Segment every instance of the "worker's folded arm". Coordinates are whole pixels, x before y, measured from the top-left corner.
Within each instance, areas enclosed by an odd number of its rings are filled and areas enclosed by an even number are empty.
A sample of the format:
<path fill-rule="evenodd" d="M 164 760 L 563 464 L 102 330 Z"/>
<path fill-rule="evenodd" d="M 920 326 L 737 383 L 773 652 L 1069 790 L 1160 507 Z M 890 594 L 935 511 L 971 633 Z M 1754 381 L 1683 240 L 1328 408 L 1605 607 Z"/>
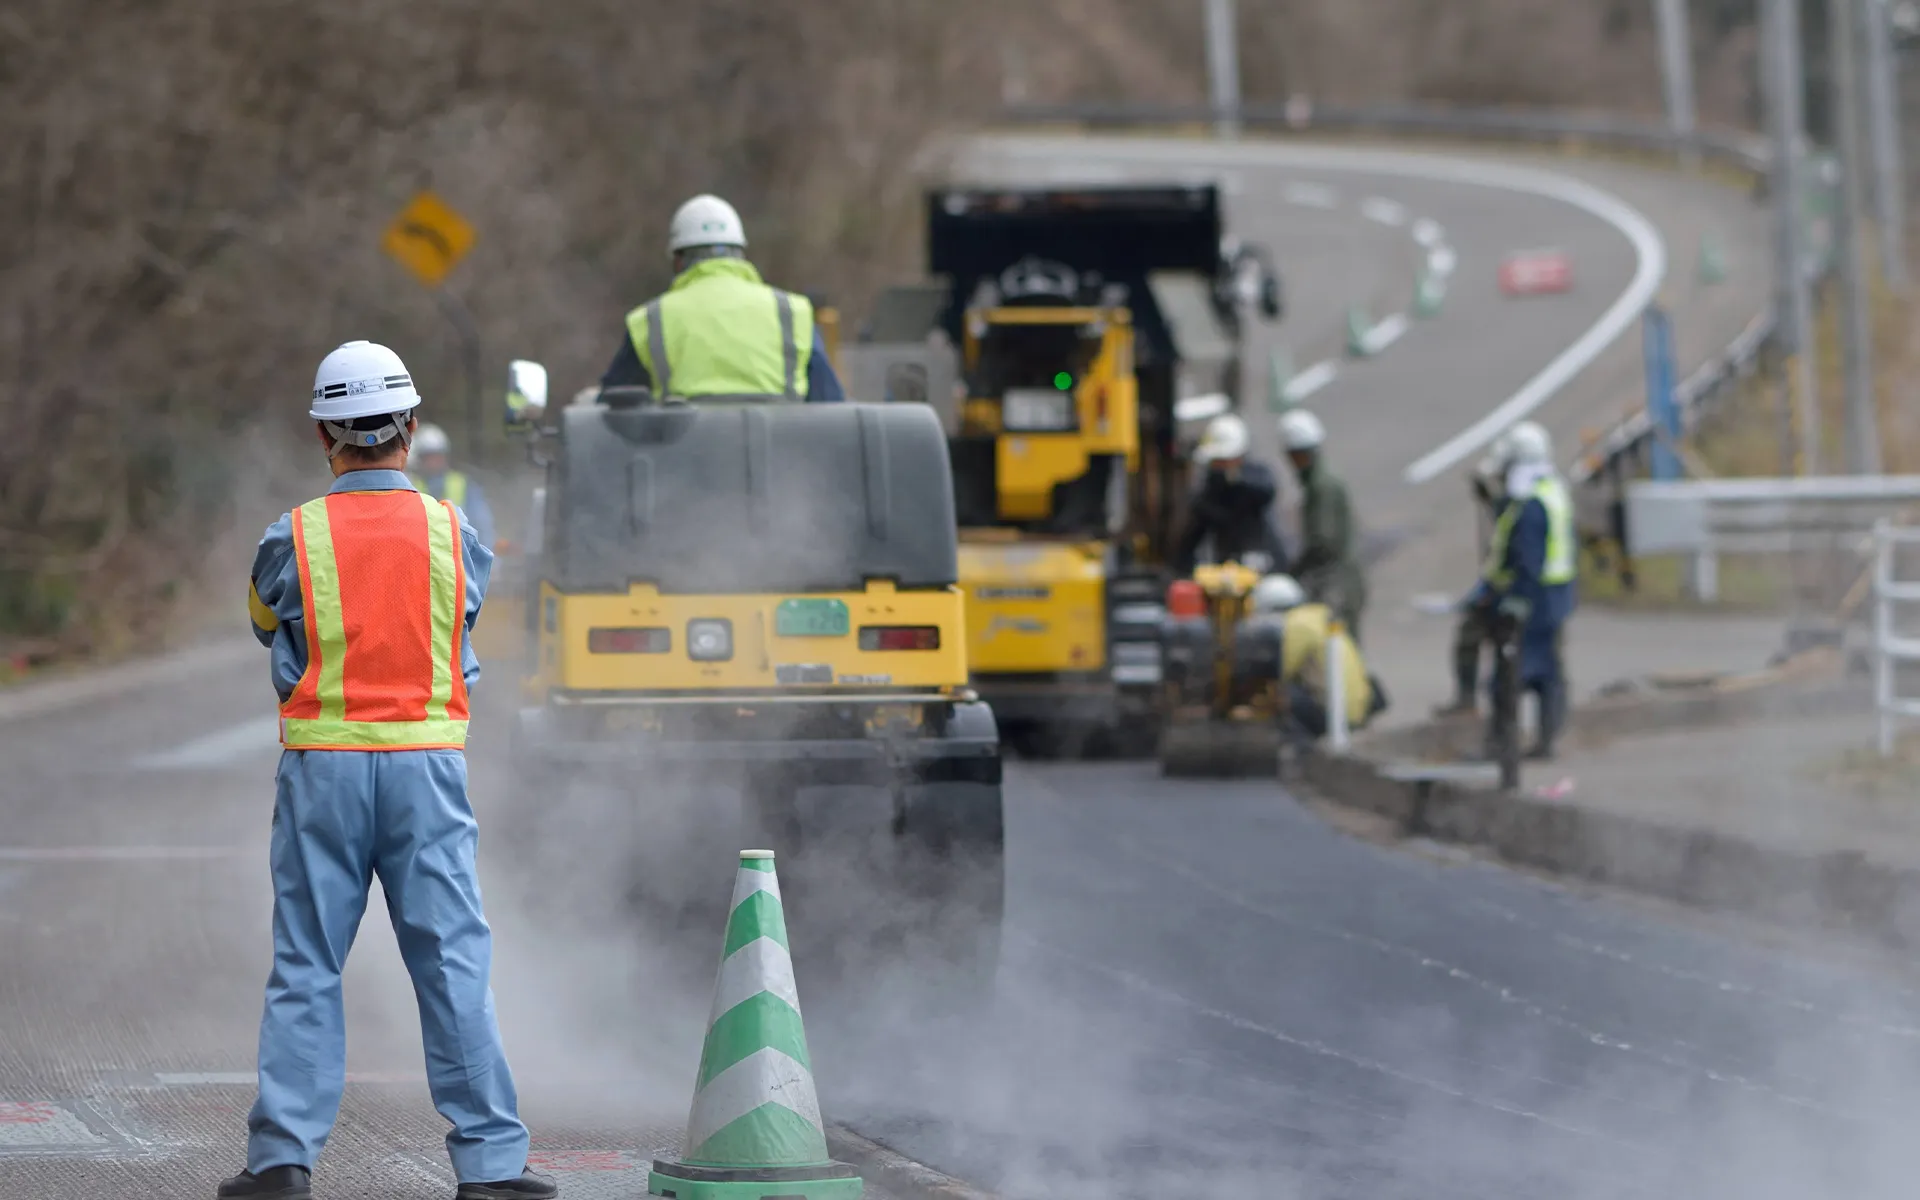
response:
<path fill-rule="evenodd" d="M 480 665 L 472 646 L 471 632 L 480 613 L 491 576 L 494 555 L 480 540 L 475 528 L 463 513 L 461 523 L 466 595 L 465 625 L 467 633 L 462 639 L 462 660 L 463 678 L 470 691 L 480 678 Z"/>
<path fill-rule="evenodd" d="M 624 387 L 652 387 L 651 376 L 639 358 L 631 337 L 623 334 L 617 351 L 600 382 L 603 388 Z"/>
<path fill-rule="evenodd" d="M 816 324 L 807 370 L 807 403 L 844 402 L 847 398 L 829 357 L 821 330 Z"/>
<path fill-rule="evenodd" d="M 251 629 L 261 644 L 271 646 L 277 631 L 288 621 L 298 622 L 303 614 L 298 568 L 294 550 L 291 514 L 285 514 L 267 529 L 257 549 L 250 577 L 248 604 Z"/>

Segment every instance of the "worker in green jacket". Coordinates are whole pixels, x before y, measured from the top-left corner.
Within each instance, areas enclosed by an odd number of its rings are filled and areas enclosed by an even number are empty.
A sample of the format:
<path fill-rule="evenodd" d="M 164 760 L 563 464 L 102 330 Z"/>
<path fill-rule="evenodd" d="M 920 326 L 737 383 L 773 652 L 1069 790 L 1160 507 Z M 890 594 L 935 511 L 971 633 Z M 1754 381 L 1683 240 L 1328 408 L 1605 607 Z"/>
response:
<path fill-rule="evenodd" d="M 1300 546 L 1293 563 L 1295 575 L 1313 601 L 1327 605 L 1340 619 L 1356 643 L 1360 641 L 1361 616 L 1366 602 L 1366 582 L 1356 558 L 1357 528 L 1345 484 L 1326 467 L 1322 451 L 1326 431 L 1317 416 L 1305 409 L 1294 409 L 1281 416 L 1280 435 L 1302 489 Z"/>
<path fill-rule="evenodd" d="M 617 353 L 601 381 L 602 388 L 646 387 L 659 399 L 702 401 L 842 402 L 847 398 L 830 360 L 809 299 L 768 286 L 745 256 L 747 235 L 736 211 L 722 198 L 702 194 L 684 203 L 672 218 L 668 242 L 675 278 L 668 292 L 630 311 Z"/>

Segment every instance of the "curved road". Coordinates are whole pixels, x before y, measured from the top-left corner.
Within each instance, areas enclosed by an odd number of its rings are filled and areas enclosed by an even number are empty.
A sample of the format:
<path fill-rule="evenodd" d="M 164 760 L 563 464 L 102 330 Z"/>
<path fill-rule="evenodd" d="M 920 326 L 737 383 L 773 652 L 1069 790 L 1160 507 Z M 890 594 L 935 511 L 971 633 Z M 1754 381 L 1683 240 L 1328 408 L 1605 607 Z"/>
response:
<path fill-rule="evenodd" d="M 978 1025 L 937 1019 L 882 984 L 854 1012 L 809 1011 L 828 1111 L 924 1160 L 1023 1197 L 1694 1198 L 1908 1197 L 1919 1166 L 1906 1120 L 1920 1083 L 1920 990 L 1882 967 L 1606 894 L 1573 890 L 1436 850 L 1383 845 L 1333 826 L 1268 783 L 1167 785 L 1145 764 L 1015 764 L 1009 771 L 1008 945 L 993 1011 Z M 265 845 L 273 755 L 263 662 L 227 652 L 190 673 L 0 727 L 0 1195 L 200 1197 L 239 1157 L 266 944 Z M 1336 346 L 1347 305 L 1403 302 L 1418 255 L 1410 220 L 1434 220 L 1459 258 L 1446 308 L 1315 395 L 1374 528 L 1402 537 L 1380 577 L 1405 593 L 1444 573 L 1458 481 L 1404 482 L 1407 466 L 1497 406 L 1593 325 L 1635 273 L 1631 244 L 1610 224 L 1549 199 L 1327 159 L 1211 165 L 1207 143 L 1000 144 L 980 150 L 979 171 L 1052 173 L 1097 162 L 1126 173 L 1228 169 L 1236 223 L 1273 242 L 1288 270 L 1301 361 Z M 672 1139 L 685 1110 L 711 970 L 635 938 L 617 917 L 624 851 L 601 818 L 558 810 L 525 841 L 486 840 L 490 909 L 501 935 L 495 985 L 543 1163 L 562 1172 L 572 1196 L 636 1195 L 647 1151 Z M 348 975 L 353 1080 L 320 1195 L 444 1196 L 447 1180 L 420 1084 L 413 1008 L 383 921 L 372 917 Z M 1572 168 L 1645 213 L 1667 239 L 1690 355 L 1732 333 L 1765 283 L 1738 268 L 1755 216 L 1712 189 L 1650 171 L 1589 163 Z M 1543 240 L 1575 250 L 1582 284 L 1572 297 L 1508 305 L 1489 292 L 1499 252 Z M 484 829 L 508 806 L 546 805 L 553 797 L 509 795 L 496 745 L 511 682 L 494 672 L 475 733 L 474 773 Z M 1631 336 L 1545 405 L 1563 434 L 1615 403 L 1633 369 Z M 1711 225 L 1735 246 L 1736 279 L 1713 293 L 1691 294 L 1684 241 Z M 636 788 L 652 822 L 706 819 L 715 797 L 664 798 Z M 1393 645 L 1393 609 L 1382 600 L 1369 645 Z M 1357 206 L 1377 196 L 1407 210 L 1398 226 Z M 1334 207 L 1299 202 L 1301 184 L 1332 188 Z"/>
<path fill-rule="evenodd" d="M 1689 371 L 1725 346 L 1765 304 L 1771 284 L 1767 215 L 1741 191 L 1667 170 L 1598 158 L 1250 140 L 1229 144 L 1189 139 L 1024 137 L 976 139 L 956 157 L 956 177 L 996 182 L 1214 181 L 1223 186 L 1234 231 L 1271 245 L 1286 279 L 1291 312 L 1257 338 L 1243 395 L 1256 405 L 1265 397 L 1267 351 L 1284 346 L 1299 369 L 1332 357 L 1339 373 L 1304 402 L 1326 420 L 1331 460 L 1347 480 L 1374 549 L 1398 549 L 1374 568 L 1365 630 L 1370 658 L 1397 698 L 1388 722 L 1408 721 L 1446 697 L 1446 625 L 1413 611 L 1416 594 L 1463 592 L 1476 575 L 1475 516 L 1461 478 L 1500 426 L 1520 416 L 1513 402 L 1612 313 L 1615 335 L 1558 389 L 1536 391 L 1532 416 L 1550 428 L 1563 462 L 1577 454 L 1582 432 L 1603 429 L 1644 396 L 1636 310 L 1649 292 L 1674 312 L 1681 371 Z M 1778 627 L 1764 621 L 1697 622 L 1615 638 L 1617 620 L 1588 612 L 1568 639 L 1575 686 L 1589 688 L 1655 670 L 1755 668 L 1778 645 Z M 1410 321 L 1404 334 L 1374 359 L 1343 359 L 1347 314 L 1357 304 L 1377 318 L 1409 309 L 1417 270 L 1430 252 L 1415 237 L 1421 231 L 1443 243 L 1453 264 L 1439 315 Z M 1545 247 L 1564 250 L 1574 265 L 1574 289 L 1566 295 L 1509 299 L 1497 290 L 1498 265 L 1510 252 Z M 1702 283 L 1696 266 L 1707 243 L 1717 243 L 1729 268 L 1725 282 Z M 1254 421 L 1256 434 L 1274 454 L 1271 422 Z"/>

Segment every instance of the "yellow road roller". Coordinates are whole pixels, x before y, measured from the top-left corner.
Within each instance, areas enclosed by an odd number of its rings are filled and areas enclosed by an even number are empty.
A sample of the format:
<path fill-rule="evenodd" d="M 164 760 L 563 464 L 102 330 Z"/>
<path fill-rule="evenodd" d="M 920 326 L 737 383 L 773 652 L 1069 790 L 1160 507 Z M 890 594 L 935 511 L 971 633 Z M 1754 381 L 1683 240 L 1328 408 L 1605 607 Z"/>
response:
<path fill-rule="evenodd" d="M 1001 754 L 993 711 L 971 692 L 951 479 L 944 432 L 930 408 L 911 405 L 657 402 L 642 389 L 610 389 L 554 412 L 525 413 L 547 473 L 529 558 L 529 674 L 513 729 L 513 752 L 529 808 L 555 803 L 562 781 L 588 776 L 620 797 L 615 814 L 647 852 L 635 858 L 643 890 L 670 901 L 727 874 L 703 858 L 765 843 L 781 854 L 783 876 L 812 934 L 904 947 L 977 983 L 993 970 L 1002 900 Z"/>

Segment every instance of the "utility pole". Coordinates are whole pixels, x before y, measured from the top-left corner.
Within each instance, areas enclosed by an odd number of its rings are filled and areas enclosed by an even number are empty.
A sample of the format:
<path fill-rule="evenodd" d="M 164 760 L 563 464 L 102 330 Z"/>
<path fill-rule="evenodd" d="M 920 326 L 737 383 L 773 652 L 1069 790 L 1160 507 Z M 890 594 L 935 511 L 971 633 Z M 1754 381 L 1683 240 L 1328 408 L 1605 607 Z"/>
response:
<path fill-rule="evenodd" d="M 1799 0 L 1763 0 L 1764 78 L 1767 82 L 1771 149 L 1770 182 L 1776 233 L 1776 298 L 1777 340 L 1783 352 L 1781 423 L 1782 475 L 1818 473 L 1821 454 L 1811 303 L 1808 284 L 1805 222 L 1804 97 Z"/>
<path fill-rule="evenodd" d="M 1215 122 L 1216 135 L 1222 138 L 1237 138 L 1240 128 L 1240 88 L 1238 70 L 1235 0 L 1206 0 L 1206 39 L 1211 107 Z"/>
<path fill-rule="evenodd" d="M 1835 225 L 1840 291 L 1840 312 L 1845 393 L 1844 449 L 1847 472 L 1872 475 L 1881 469 L 1871 344 L 1872 326 L 1863 243 L 1862 183 L 1865 152 L 1862 127 L 1857 10 L 1861 0 L 1828 0 L 1829 36 L 1832 76 L 1831 101 L 1839 143 L 1840 188 Z"/>
<path fill-rule="evenodd" d="M 1899 104 L 1898 68 L 1892 42 L 1891 7 L 1887 0 L 1868 0 L 1865 14 L 1869 128 L 1873 151 L 1875 216 L 1883 279 L 1891 291 L 1904 294 L 1908 284 L 1905 241 L 1906 203 L 1901 146 L 1902 133 Z"/>
<path fill-rule="evenodd" d="M 1697 162 L 1697 149 L 1693 142 L 1696 125 L 1687 0 L 1653 0 L 1659 37 L 1666 110 L 1669 128 L 1675 138 L 1677 150 L 1682 161 L 1690 168 Z"/>

